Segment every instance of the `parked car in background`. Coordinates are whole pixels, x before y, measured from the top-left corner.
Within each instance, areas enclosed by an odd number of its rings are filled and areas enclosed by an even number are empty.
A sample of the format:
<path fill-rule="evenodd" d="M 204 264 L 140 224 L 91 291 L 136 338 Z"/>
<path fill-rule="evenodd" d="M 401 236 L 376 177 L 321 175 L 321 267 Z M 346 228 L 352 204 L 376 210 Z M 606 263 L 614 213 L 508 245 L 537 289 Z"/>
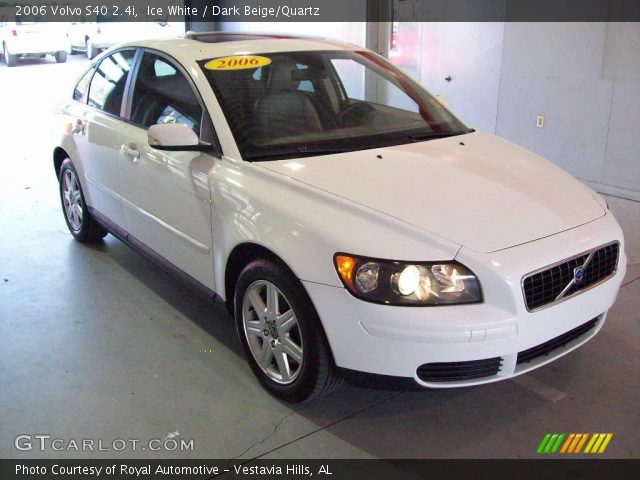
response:
<path fill-rule="evenodd" d="M 144 38 L 166 38 L 175 37 L 184 33 L 184 26 L 176 22 L 118 22 L 112 21 L 113 17 L 99 16 L 96 22 L 73 22 L 67 27 L 67 32 L 71 45 L 72 53 L 85 53 L 89 59 L 93 59 L 102 51 L 123 42 Z"/>
<path fill-rule="evenodd" d="M 7 66 L 12 67 L 17 65 L 19 58 L 24 57 L 39 58 L 44 57 L 48 54 L 53 56 L 58 63 L 64 63 L 67 59 L 67 54 L 70 50 L 70 45 L 63 24 L 32 21 L 29 17 L 22 16 L 14 22 L 0 22 L 0 39 L 2 46 L 2 55 Z"/>

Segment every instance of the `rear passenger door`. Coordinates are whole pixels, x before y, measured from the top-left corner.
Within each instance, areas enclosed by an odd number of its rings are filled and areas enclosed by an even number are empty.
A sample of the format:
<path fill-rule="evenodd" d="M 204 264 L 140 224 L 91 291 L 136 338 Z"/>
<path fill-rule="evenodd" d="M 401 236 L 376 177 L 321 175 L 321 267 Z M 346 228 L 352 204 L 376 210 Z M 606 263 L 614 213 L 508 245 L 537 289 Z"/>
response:
<path fill-rule="evenodd" d="M 75 133 L 78 140 L 77 144 L 82 161 L 92 207 L 120 227 L 124 227 L 125 222 L 120 193 L 119 150 L 122 143 L 123 109 L 123 100 L 136 51 L 135 49 L 123 49 L 115 52 L 104 58 L 97 66 L 91 79 L 86 97 L 87 102 L 77 113 Z"/>
<path fill-rule="evenodd" d="M 181 123 L 187 125 L 204 141 L 215 144 L 212 124 L 195 87 L 183 68 L 172 59 L 160 53 L 144 51 L 131 86 L 128 117 L 130 121 L 123 130 L 124 134 L 121 149 L 121 169 L 122 193 L 126 226 L 131 241 L 137 241 L 159 254 L 175 266 L 210 288 L 214 288 L 213 275 L 211 213 L 211 195 L 208 176 L 216 160 L 213 154 L 187 151 L 161 151 L 149 147 L 147 131 L 151 125 L 166 123 Z"/>

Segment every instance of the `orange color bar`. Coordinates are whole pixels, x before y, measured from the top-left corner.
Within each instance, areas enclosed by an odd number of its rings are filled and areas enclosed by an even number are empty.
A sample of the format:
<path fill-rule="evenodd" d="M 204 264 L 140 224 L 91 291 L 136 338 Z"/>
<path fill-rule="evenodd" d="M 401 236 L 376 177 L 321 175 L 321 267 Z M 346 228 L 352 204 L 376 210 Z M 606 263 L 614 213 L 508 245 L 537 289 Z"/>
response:
<path fill-rule="evenodd" d="M 583 433 L 580 441 L 576 447 L 574 454 L 575 453 L 580 453 L 582 448 L 588 437 L 588 435 L 587 433 Z"/>
<path fill-rule="evenodd" d="M 582 434 L 576 434 L 574 439 L 571 445 L 568 450 L 568 453 L 574 453 L 574 450 L 576 446 L 581 438 Z"/>
<path fill-rule="evenodd" d="M 566 441 L 564 443 L 560 451 L 560 453 L 564 453 L 566 452 L 569 445 L 573 440 L 575 436 L 574 432 L 573 434 L 572 432 L 568 437 Z"/>

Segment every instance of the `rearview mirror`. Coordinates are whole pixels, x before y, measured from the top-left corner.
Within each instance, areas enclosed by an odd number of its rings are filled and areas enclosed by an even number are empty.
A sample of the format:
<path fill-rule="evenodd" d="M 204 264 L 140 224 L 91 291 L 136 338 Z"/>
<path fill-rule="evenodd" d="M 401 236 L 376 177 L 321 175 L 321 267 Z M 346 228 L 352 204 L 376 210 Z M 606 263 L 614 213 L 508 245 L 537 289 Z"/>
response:
<path fill-rule="evenodd" d="M 148 142 L 151 147 L 158 150 L 179 151 L 199 151 L 206 150 L 212 146 L 200 142 L 197 134 L 185 124 L 175 123 L 168 123 L 166 124 L 160 124 L 152 125 L 148 131 Z"/>

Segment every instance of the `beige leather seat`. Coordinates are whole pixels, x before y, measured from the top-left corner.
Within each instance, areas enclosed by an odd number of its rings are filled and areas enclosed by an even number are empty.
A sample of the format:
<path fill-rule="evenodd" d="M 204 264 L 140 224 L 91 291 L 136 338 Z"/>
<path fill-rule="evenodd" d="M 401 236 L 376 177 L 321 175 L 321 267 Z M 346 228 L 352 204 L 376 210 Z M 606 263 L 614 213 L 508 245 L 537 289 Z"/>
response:
<path fill-rule="evenodd" d="M 257 101 L 254 110 L 255 127 L 259 135 L 268 138 L 293 136 L 323 131 L 323 127 L 319 113 L 311 100 L 302 92 L 297 89 L 300 82 L 294 79 L 293 72 L 298 69 L 295 63 L 284 62 L 279 64 L 272 64 L 265 95 Z"/>

